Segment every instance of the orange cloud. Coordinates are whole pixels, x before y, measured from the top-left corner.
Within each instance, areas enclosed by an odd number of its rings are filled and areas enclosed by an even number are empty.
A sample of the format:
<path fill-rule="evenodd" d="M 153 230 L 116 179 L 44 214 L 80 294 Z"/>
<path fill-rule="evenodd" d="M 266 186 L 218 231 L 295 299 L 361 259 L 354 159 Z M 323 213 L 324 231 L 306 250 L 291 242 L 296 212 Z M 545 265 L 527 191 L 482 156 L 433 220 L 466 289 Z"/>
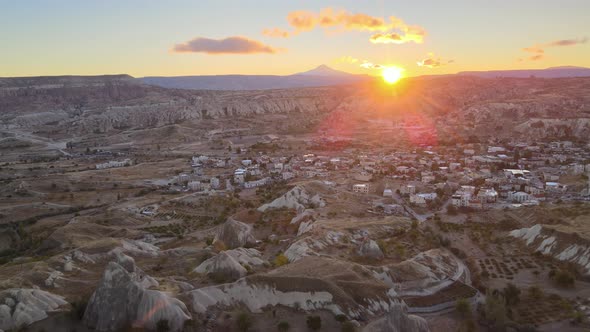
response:
<path fill-rule="evenodd" d="M 364 60 L 360 65 L 360 67 L 368 69 L 382 69 L 386 67 L 380 64 L 375 64 L 370 62 L 366 60 Z"/>
<path fill-rule="evenodd" d="M 264 29 L 262 33 L 264 33 L 262 34 L 269 37 L 282 38 L 287 38 L 291 35 L 290 34 L 288 31 L 280 29 L 281 28 L 272 28 L 270 29 Z"/>
<path fill-rule="evenodd" d="M 343 56 L 335 60 L 335 62 L 344 63 L 353 64 L 358 62 L 359 61 L 358 59 L 351 56 Z"/>
<path fill-rule="evenodd" d="M 588 39 L 587 36 L 579 39 L 569 39 L 557 40 L 552 42 L 541 44 L 536 44 L 532 46 L 521 49 L 525 52 L 532 53 L 534 54 L 526 58 L 532 61 L 536 61 L 541 60 L 545 58 L 545 49 L 548 48 L 555 47 L 572 46 L 587 43 Z M 520 62 L 523 59 L 519 59 Z"/>
<path fill-rule="evenodd" d="M 295 30 L 291 35 L 312 30 L 319 27 L 332 31 L 363 31 L 380 32 L 371 36 L 370 41 L 374 43 L 392 43 L 401 44 L 409 42 L 422 43 L 426 33 L 425 29 L 419 26 L 406 24 L 402 19 L 392 16 L 387 19 L 381 17 L 377 17 L 361 13 L 350 13 L 344 10 L 335 10 L 331 8 L 326 8 L 317 13 L 302 10 L 290 12 L 287 16 L 288 24 Z"/>
<path fill-rule="evenodd" d="M 203 53 L 215 55 L 224 54 L 243 54 L 266 53 L 273 54 L 279 52 L 279 50 L 255 40 L 240 36 L 235 36 L 222 39 L 213 39 L 198 37 L 184 43 L 177 44 L 172 48 L 172 52 L 179 53 Z"/>
<path fill-rule="evenodd" d="M 307 11 L 295 11 L 288 14 L 287 20 L 292 27 L 296 28 L 296 32 L 308 31 L 313 30 L 318 23 L 318 19 L 314 13 Z"/>
<path fill-rule="evenodd" d="M 440 57 L 436 57 L 434 53 L 429 53 L 427 58 L 424 59 L 417 62 L 417 65 L 421 67 L 434 68 L 440 67 L 450 63 L 454 63 L 454 60 L 447 60 L 443 61 Z"/>

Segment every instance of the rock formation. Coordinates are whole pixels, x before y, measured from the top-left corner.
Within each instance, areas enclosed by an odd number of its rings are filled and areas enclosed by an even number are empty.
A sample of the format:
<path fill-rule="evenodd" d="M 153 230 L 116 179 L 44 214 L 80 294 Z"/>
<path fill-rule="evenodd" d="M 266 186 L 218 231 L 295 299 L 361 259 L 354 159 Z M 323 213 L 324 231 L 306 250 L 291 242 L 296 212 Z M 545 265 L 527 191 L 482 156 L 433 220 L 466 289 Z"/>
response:
<path fill-rule="evenodd" d="M 104 272 L 103 277 L 88 303 L 83 320 L 86 325 L 98 331 L 116 331 L 129 326 L 154 330 L 160 320 L 167 320 L 170 331 L 181 331 L 186 321 L 192 318 L 184 303 L 160 291 L 148 289 L 147 288 L 158 284 L 153 279 L 146 275 L 139 269 L 135 265 L 132 258 L 121 254 L 117 262 L 110 262 Z"/>
<path fill-rule="evenodd" d="M 586 238 L 577 234 L 565 225 L 560 228 L 545 225 L 537 224 L 531 227 L 513 230 L 508 234 L 512 237 L 523 240 L 527 246 L 531 247 L 537 252 L 552 256 L 561 261 L 571 262 L 578 265 L 582 268 L 586 275 L 590 275 L 590 241 Z"/>
<path fill-rule="evenodd" d="M 269 203 L 262 205 L 258 209 L 261 213 L 269 209 L 278 208 L 288 208 L 295 209 L 298 214 L 304 212 L 309 207 L 322 207 L 326 204 L 319 194 L 311 194 L 303 186 L 296 186 L 288 191 L 288 192 Z"/>
<path fill-rule="evenodd" d="M 367 258 L 376 260 L 380 260 L 384 258 L 384 255 L 378 244 L 373 240 L 369 239 L 366 239 L 366 240 L 362 242 L 358 251 L 359 255 Z"/>
<path fill-rule="evenodd" d="M 381 319 L 365 327 L 364 331 L 369 332 L 429 332 L 430 330 L 425 319 L 418 316 L 407 314 L 407 306 L 403 303 L 396 303 L 391 306 L 390 310 L 383 319 Z"/>
<path fill-rule="evenodd" d="M 225 279 L 238 279 L 248 274 L 248 270 L 243 266 L 248 266 L 250 267 L 263 265 L 265 262 L 259 257 L 261 256 L 260 252 L 255 249 L 236 248 L 232 250 L 224 251 L 213 257 L 208 259 L 199 265 L 194 271 L 195 272 L 205 274 L 211 274 L 219 276 Z"/>
<path fill-rule="evenodd" d="M 311 311 L 322 309 L 328 310 L 336 314 L 343 314 L 351 318 L 379 315 L 389 311 L 391 305 L 398 301 L 397 296 L 394 291 L 379 280 L 372 277 L 369 270 L 358 264 L 332 259 L 320 257 L 306 257 L 262 275 L 258 274 L 241 278 L 237 282 L 201 288 L 188 293 L 192 300 L 193 310 L 200 313 L 205 313 L 210 307 L 219 306 L 232 306 L 243 304 L 252 312 L 261 312 L 265 307 L 280 305 Z"/>
<path fill-rule="evenodd" d="M 251 246 L 256 244 L 256 240 L 252 234 L 252 226 L 238 221 L 230 217 L 219 229 L 215 237 L 214 242 L 220 242 L 224 244 L 227 249 L 230 249 L 247 246 Z"/>
<path fill-rule="evenodd" d="M 0 292 L 0 330 L 17 330 L 33 323 L 37 321 L 42 320 L 48 317 L 47 313 L 54 311 L 68 303 L 61 297 L 38 289 L 8 289 Z"/>

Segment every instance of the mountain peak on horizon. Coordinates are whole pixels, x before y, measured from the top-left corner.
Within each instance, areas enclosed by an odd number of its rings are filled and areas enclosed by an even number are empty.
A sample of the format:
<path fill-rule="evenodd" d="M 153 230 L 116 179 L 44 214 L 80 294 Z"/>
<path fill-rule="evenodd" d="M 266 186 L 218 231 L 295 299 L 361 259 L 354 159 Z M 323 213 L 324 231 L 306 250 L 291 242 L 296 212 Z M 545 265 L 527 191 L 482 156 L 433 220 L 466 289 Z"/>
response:
<path fill-rule="evenodd" d="M 354 74 L 353 74 L 338 70 L 332 68 L 324 64 L 322 64 L 317 67 L 311 70 L 295 74 L 293 75 L 304 75 L 325 76 L 345 76 L 356 75 Z"/>

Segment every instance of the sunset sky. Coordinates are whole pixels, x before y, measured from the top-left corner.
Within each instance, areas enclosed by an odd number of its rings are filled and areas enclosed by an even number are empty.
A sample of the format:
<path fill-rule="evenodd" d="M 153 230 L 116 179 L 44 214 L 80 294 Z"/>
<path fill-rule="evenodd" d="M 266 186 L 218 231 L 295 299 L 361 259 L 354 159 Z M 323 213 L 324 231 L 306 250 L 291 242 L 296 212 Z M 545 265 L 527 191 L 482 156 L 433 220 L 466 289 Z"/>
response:
<path fill-rule="evenodd" d="M 465 70 L 536 68 L 569 65 L 590 67 L 590 0 L 541 1 L 537 0 L 487 1 L 480 0 L 382 1 L 286 1 L 173 0 L 169 1 L 131 0 L 24 0 L 14 1 L 0 0 L 2 5 L 0 13 L 0 76 L 24 76 L 73 74 L 82 75 L 125 73 L 138 77 L 156 75 L 164 76 L 230 74 L 272 74 L 283 75 L 309 70 L 321 64 L 349 72 L 373 74 L 381 66 L 395 65 L 405 68 L 407 76 L 452 73 Z"/>

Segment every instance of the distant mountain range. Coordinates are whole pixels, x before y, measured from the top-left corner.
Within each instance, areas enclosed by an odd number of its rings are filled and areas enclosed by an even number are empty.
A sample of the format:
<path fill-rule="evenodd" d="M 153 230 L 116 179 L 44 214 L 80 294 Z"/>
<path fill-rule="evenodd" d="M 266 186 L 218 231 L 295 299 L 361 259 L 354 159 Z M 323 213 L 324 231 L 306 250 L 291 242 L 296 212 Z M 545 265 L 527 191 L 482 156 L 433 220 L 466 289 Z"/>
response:
<path fill-rule="evenodd" d="M 576 77 L 586 77 L 590 76 L 590 68 L 567 66 L 561 67 L 553 67 L 545 69 L 515 70 L 480 71 L 466 71 L 457 73 L 456 75 L 467 75 L 488 78 L 506 77 L 517 78 L 527 78 L 531 77 L 544 78 L 553 78 Z"/>
<path fill-rule="evenodd" d="M 195 76 L 157 77 L 145 77 L 140 79 L 143 83 L 168 88 L 207 90 L 252 90 L 275 89 L 329 86 L 356 83 L 372 79 L 372 76 L 352 74 L 336 70 L 325 65 L 321 65 L 313 70 L 286 76 L 270 75 L 229 75 Z"/>

